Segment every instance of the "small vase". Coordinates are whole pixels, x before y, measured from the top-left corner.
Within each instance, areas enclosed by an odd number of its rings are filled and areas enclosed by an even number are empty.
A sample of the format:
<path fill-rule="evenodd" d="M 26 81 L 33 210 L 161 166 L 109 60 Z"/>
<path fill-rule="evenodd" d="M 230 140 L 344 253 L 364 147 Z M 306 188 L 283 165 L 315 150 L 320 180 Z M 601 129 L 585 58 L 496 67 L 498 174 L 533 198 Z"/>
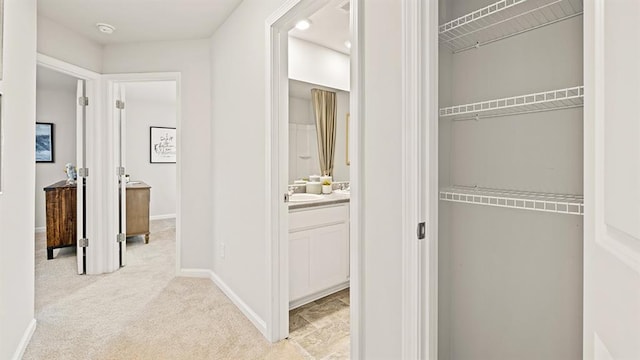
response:
<path fill-rule="evenodd" d="M 325 194 L 330 194 L 332 191 L 332 186 L 330 185 L 323 185 L 322 188 L 322 193 Z"/>

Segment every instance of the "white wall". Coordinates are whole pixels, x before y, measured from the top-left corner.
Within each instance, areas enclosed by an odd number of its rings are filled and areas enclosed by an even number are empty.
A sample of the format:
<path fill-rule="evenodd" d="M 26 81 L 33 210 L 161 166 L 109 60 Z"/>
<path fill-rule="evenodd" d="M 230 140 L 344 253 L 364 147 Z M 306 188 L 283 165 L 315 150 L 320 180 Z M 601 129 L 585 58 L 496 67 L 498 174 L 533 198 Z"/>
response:
<path fill-rule="evenodd" d="M 210 128 L 211 124 L 210 107 L 211 92 L 210 61 L 210 45 L 208 40 L 192 40 L 109 45 L 104 47 L 103 73 L 108 74 L 140 72 L 172 72 L 177 71 L 181 73 L 181 122 L 179 126 L 179 133 L 181 144 L 181 161 L 178 165 L 181 175 L 180 196 L 181 226 L 178 230 L 182 241 L 181 262 L 183 268 L 191 268 L 204 269 L 211 268 L 213 248 L 211 237 L 211 187 L 209 155 L 211 151 Z"/>
<path fill-rule="evenodd" d="M 345 54 L 296 38 L 289 36 L 289 78 L 292 79 L 320 85 L 345 91 L 350 91 L 350 58 Z"/>
<path fill-rule="evenodd" d="M 267 307 L 267 250 L 265 246 L 266 221 L 265 216 L 265 184 L 266 180 L 265 147 L 265 92 L 266 66 L 265 21 L 285 0 L 245 0 L 217 30 L 211 40 L 212 52 L 211 73 L 212 95 L 212 129 L 211 136 L 213 176 L 213 215 L 212 220 L 216 245 L 226 243 L 225 258 L 215 255 L 214 271 L 259 318 L 266 321 Z"/>
<path fill-rule="evenodd" d="M 36 49 L 36 0 L 4 0 L 3 68 L 3 78 L 0 82 L 0 92 L 2 92 L 1 162 L 0 225 L 0 240 L 3 246 L 0 255 L 0 358 L 6 359 L 18 358 L 25 346 L 35 322 L 34 317 L 34 243 L 33 239 L 35 168 L 35 117 Z"/>
<path fill-rule="evenodd" d="M 43 188 L 58 181 L 66 179 L 63 166 L 67 163 L 76 164 L 76 80 L 71 77 L 39 66 L 37 72 L 36 103 L 36 121 L 54 123 L 54 163 L 36 163 L 35 207 L 35 228 L 41 230 L 46 226 L 45 209 L 45 194 Z"/>
<path fill-rule="evenodd" d="M 37 46 L 38 52 L 69 63 L 100 73 L 102 70 L 102 46 L 53 21 L 46 17 L 38 15 Z"/>
<path fill-rule="evenodd" d="M 402 198 L 397 191 L 380 191 L 398 188 L 402 181 L 402 149 L 401 116 L 402 112 L 401 83 L 402 55 L 401 22 L 402 0 L 366 1 L 364 9 L 364 94 L 365 108 L 361 117 L 364 130 L 364 148 L 363 161 L 364 175 L 361 183 L 363 212 L 362 219 L 364 249 L 360 261 L 364 266 L 362 284 L 364 303 L 363 314 L 365 318 L 361 336 L 364 335 L 364 348 L 361 359 L 401 359 L 401 328 L 402 258 L 401 253 L 402 223 Z"/>
<path fill-rule="evenodd" d="M 149 135 L 151 126 L 158 127 L 176 127 L 176 83 L 172 81 L 156 81 L 143 83 L 125 83 L 126 97 L 126 171 L 132 181 L 137 180 L 143 181 L 152 187 L 151 192 L 150 217 L 170 217 L 176 215 L 176 164 L 150 164 Z"/>

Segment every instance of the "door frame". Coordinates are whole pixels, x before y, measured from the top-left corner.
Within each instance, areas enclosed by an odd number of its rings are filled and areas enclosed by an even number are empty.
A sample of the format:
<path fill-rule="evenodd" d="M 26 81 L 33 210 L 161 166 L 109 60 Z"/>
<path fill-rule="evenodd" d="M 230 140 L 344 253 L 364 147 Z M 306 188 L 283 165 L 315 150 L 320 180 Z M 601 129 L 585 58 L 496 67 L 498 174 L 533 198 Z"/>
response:
<path fill-rule="evenodd" d="M 182 143 L 181 138 L 182 134 L 181 127 L 181 72 L 155 72 L 151 73 L 132 73 L 103 75 L 105 87 L 104 91 L 107 104 L 115 104 L 114 85 L 137 82 L 176 81 L 176 139 L 177 143 L 176 174 L 176 266 L 175 271 L 177 275 L 181 270 L 181 192 L 182 176 L 181 165 Z M 114 193 L 116 176 L 108 176 L 111 180 L 108 188 L 110 193 L 109 200 L 105 202 L 109 214 L 106 226 L 107 237 L 114 240 L 109 242 L 110 246 L 106 249 L 108 262 L 113 271 L 120 269 L 119 256 L 119 248 L 116 240 L 118 231 L 118 194 Z M 111 165 L 110 169 L 116 169 L 118 145 L 115 135 L 119 129 L 113 118 L 115 105 L 112 106 L 106 106 L 105 118 L 109 125 L 110 133 L 114 134 L 108 148 L 107 157 Z"/>
<path fill-rule="evenodd" d="M 265 28 L 266 42 L 269 46 L 267 56 L 266 107 L 266 137 L 265 141 L 266 167 L 266 203 L 267 227 L 265 231 L 268 280 L 266 335 L 270 341 L 275 342 L 288 337 L 289 309 L 288 207 L 283 197 L 287 190 L 288 180 L 288 168 L 283 165 L 288 163 L 288 79 L 288 31 L 295 25 L 295 21 L 309 16 L 327 4 L 330 0 L 289 0 L 266 20 Z M 350 248 L 351 358 L 358 360 L 362 345 L 361 336 L 363 328 L 361 285 L 362 277 L 360 255 L 362 250 L 361 227 L 361 188 L 357 185 L 362 177 L 361 156 L 361 139 L 362 127 L 359 120 L 363 107 L 361 91 L 363 83 L 362 66 L 363 51 L 361 46 L 363 33 L 362 10 L 363 0 L 351 0 L 351 41 L 350 132 L 349 153 L 351 158 L 350 171 L 351 190 L 350 209 Z"/>
<path fill-rule="evenodd" d="M 85 255 L 86 261 L 85 274 L 99 274 L 104 272 L 102 264 L 100 247 L 101 243 L 100 239 L 101 207 L 91 205 L 100 203 L 101 194 L 99 190 L 99 178 L 95 176 L 98 165 L 97 159 L 100 152 L 99 141 L 92 141 L 99 132 L 95 120 L 100 118 L 102 104 L 101 83 L 102 75 L 72 64 L 41 53 L 36 53 L 36 65 L 85 81 L 85 88 L 89 103 L 86 113 L 86 125 L 85 133 L 86 153 L 85 164 L 91 171 L 88 184 L 86 188 L 86 236 L 90 244 L 86 249 Z M 76 143 L 80 135 L 76 133 Z"/>
<path fill-rule="evenodd" d="M 419 137 L 417 146 L 419 167 L 417 196 L 420 200 L 418 215 L 418 221 L 426 221 L 426 238 L 419 246 L 420 258 L 417 265 L 419 269 L 419 282 L 421 286 L 418 290 L 420 322 L 417 343 L 418 359 L 438 359 L 438 254 L 439 234 L 438 230 L 439 204 L 439 84 L 439 41 L 438 37 L 439 25 L 439 1 L 429 1 L 411 0 L 404 12 L 405 18 L 404 24 L 405 32 L 413 33 L 408 45 L 413 51 L 405 51 L 405 66 L 412 70 L 404 73 L 406 79 L 419 79 L 413 86 L 414 91 L 408 91 L 408 99 L 412 93 L 416 93 L 413 103 L 408 100 L 409 108 L 413 107 L 418 115 L 417 126 Z M 404 129 L 405 137 L 413 131 L 410 125 L 406 125 Z M 416 296 L 411 291 L 406 296 Z M 412 63 L 410 59 L 416 59 L 417 64 Z M 414 265 L 409 264 L 410 271 Z M 405 245 L 405 250 L 411 245 Z M 426 282 L 427 286 L 422 286 Z"/>

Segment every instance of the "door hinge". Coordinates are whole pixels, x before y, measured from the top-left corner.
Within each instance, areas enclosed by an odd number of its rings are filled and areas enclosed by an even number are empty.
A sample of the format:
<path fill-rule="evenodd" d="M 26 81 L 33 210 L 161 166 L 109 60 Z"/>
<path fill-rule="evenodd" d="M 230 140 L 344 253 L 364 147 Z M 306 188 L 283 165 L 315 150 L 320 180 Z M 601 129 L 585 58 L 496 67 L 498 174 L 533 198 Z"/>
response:
<path fill-rule="evenodd" d="M 89 175 L 89 169 L 87 168 L 79 168 L 78 171 L 78 176 L 80 177 L 87 178 Z"/>
<path fill-rule="evenodd" d="M 86 97 L 82 96 L 78 98 L 78 102 L 79 106 L 87 106 L 89 105 L 89 101 L 88 97 Z"/>
<path fill-rule="evenodd" d="M 88 239 L 86 238 L 82 238 L 78 240 L 78 244 L 79 246 L 84 248 L 88 247 Z"/>
<path fill-rule="evenodd" d="M 124 102 L 120 100 L 116 100 L 116 108 L 121 110 L 125 109 L 125 104 Z"/>
<path fill-rule="evenodd" d="M 419 240 L 425 239 L 426 235 L 426 223 L 424 222 L 418 223 L 417 234 Z"/>
<path fill-rule="evenodd" d="M 118 176 L 124 176 L 125 174 L 125 168 L 123 167 L 117 167 L 116 170 Z"/>
<path fill-rule="evenodd" d="M 117 242 L 120 243 L 125 242 L 126 240 L 126 235 L 123 233 L 118 233 L 117 236 Z"/>
<path fill-rule="evenodd" d="M 287 193 L 285 193 L 284 196 L 284 202 L 287 203 L 288 203 L 290 199 L 290 195 Z"/>

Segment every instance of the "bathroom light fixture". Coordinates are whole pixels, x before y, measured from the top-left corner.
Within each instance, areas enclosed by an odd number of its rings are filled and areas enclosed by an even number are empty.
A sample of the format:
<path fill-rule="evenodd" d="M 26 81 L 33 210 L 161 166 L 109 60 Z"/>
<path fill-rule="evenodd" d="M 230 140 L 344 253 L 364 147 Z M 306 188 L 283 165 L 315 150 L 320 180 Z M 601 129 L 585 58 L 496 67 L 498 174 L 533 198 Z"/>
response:
<path fill-rule="evenodd" d="M 103 23 L 97 23 L 96 26 L 100 32 L 107 34 L 111 34 L 115 31 L 115 27 L 109 24 Z"/>
<path fill-rule="evenodd" d="M 307 19 L 303 19 L 303 20 L 298 21 L 295 26 L 297 30 L 307 30 L 311 25 L 311 21 Z"/>
<path fill-rule="evenodd" d="M 348 40 L 344 42 L 344 45 L 349 49 L 351 49 L 352 44 L 350 44 L 352 43 Z"/>

